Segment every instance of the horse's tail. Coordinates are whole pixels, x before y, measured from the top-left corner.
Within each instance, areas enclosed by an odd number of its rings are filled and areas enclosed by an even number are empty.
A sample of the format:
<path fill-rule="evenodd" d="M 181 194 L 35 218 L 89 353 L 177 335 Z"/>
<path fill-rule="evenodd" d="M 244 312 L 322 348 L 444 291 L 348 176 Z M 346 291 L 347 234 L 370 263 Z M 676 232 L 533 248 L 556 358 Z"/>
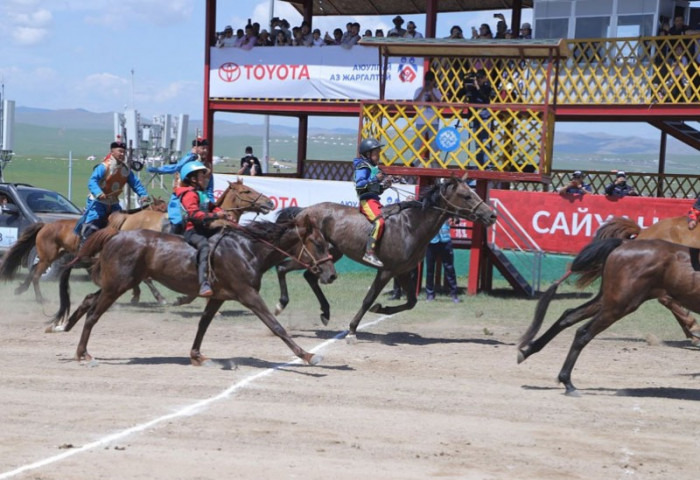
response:
<path fill-rule="evenodd" d="M 25 259 L 31 250 L 36 244 L 36 238 L 44 223 L 36 223 L 25 229 L 19 239 L 5 255 L 3 260 L 0 264 L 0 280 L 12 280 Z"/>
<path fill-rule="evenodd" d="M 527 331 L 520 337 L 518 347 L 520 349 L 531 342 L 540 329 L 546 314 L 549 305 L 561 283 L 572 274 L 572 270 L 568 270 L 565 275 L 558 280 L 554 282 L 540 298 L 537 304 L 533 320 Z"/>
<path fill-rule="evenodd" d="M 597 231 L 591 243 L 598 241 L 612 238 L 623 239 L 632 239 L 639 235 L 641 228 L 636 222 L 624 217 L 613 217 L 602 225 Z"/>
<path fill-rule="evenodd" d="M 73 268 L 73 262 L 70 262 L 64 266 L 59 277 L 59 309 L 50 321 L 54 326 L 58 325 L 66 320 L 70 313 L 70 291 L 69 280 L 71 272 Z"/>
<path fill-rule="evenodd" d="M 113 228 L 120 231 L 122 226 L 128 218 L 128 214 L 119 211 L 111 214 L 108 219 L 108 225 L 106 226 Z"/>
<path fill-rule="evenodd" d="M 277 223 L 278 223 L 296 218 L 297 216 L 303 209 L 302 207 L 294 206 L 289 206 L 291 207 L 286 207 L 280 210 L 277 216 Z"/>
<path fill-rule="evenodd" d="M 623 239 L 615 238 L 610 238 L 602 241 L 595 241 L 586 246 L 574 259 L 571 266 L 571 272 L 576 274 L 580 277 L 575 284 L 580 288 L 585 287 L 601 276 L 606 261 L 609 255 L 625 241 Z"/>

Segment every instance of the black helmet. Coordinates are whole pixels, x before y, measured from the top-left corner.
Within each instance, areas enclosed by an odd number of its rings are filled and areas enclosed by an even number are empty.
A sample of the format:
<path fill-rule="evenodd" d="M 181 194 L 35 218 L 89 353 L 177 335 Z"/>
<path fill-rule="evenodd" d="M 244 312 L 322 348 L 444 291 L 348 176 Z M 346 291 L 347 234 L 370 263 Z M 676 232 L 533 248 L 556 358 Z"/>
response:
<path fill-rule="evenodd" d="M 359 153 L 364 156 L 371 151 L 375 149 L 383 147 L 384 145 L 380 143 L 377 139 L 372 138 L 368 138 L 362 140 L 359 147 Z"/>

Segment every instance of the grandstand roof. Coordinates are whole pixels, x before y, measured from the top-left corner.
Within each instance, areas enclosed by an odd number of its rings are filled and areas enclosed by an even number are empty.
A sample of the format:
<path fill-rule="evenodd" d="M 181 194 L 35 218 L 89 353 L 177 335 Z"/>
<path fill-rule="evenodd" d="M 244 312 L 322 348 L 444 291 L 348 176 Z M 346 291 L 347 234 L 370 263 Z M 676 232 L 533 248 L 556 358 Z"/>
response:
<path fill-rule="evenodd" d="M 407 14 L 426 14 L 426 0 L 318 0 L 313 2 L 312 16 L 337 15 L 384 15 Z M 523 8 L 533 8 L 533 0 L 492 0 L 439 0 L 438 12 L 453 12 L 512 9 L 514 3 L 520 3 Z M 304 13 L 304 0 L 283 0 L 293 5 L 300 13 Z"/>
<path fill-rule="evenodd" d="M 560 39 L 512 40 L 489 40 L 479 39 L 473 40 L 451 39 L 416 39 L 381 37 L 367 37 L 360 40 L 359 45 L 379 47 L 382 53 L 388 56 L 411 56 L 432 57 L 436 56 L 453 57 L 494 57 L 515 58 L 519 57 L 528 58 L 548 58 L 553 55 L 562 59 L 572 55 L 565 41 Z"/>

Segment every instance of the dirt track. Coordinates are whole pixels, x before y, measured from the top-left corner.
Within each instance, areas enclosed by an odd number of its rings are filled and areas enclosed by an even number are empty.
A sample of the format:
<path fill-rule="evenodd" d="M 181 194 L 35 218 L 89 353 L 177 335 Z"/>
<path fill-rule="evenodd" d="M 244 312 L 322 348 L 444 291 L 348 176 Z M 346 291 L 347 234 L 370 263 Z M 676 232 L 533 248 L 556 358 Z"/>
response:
<path fill-rule="evenodd" d="M 13 297 L 7 285 L 0 291 L 14 306 L 2 315 L 0 394 L 3 402 L 0 424 L 0 479 L 218 479 L 222 478 L 391 479 L 457 478 L 462 479 L 680 479 L 697 477 L 691 461 L 700 449 L 700 428 L 697 352 L 681 341 L 653 345 L 639 338 L 604 333 L 584 350 L 572 378 L 584 396 L 570 399 L 554 381 L 572 337 L 568 331 L 522 365 L 517 365 L 514 345 L 524 322 L 513 328 L 513 319 L 488 320 L 470 315 L 468 301 L 456 307 L 442 299 L 439 310 L 422 301 L 413 312 L 382 320 L 361 332 L 356 346 L 333 340 L 323 348 L 324 362 L 318 367 L 284 364 L 293 359 L 288 349 L 237 303 L 225 303 L 223 317 L 213 322 L 202 349 L 218 363 L 214 368 L 192 368 L 187 358 L 198 316 L 196 307 L 184 310 L 122 305 L 110 311 L 95 328 L 89 348 L 100 364 L 92 366 L 72 361 L 80 330 L 61 334 L 43 334 L 41 308 L 32 304 L 29 296 Z M 347 324 L 347 318 L 334 320 L 327 328 L 291 309 L 280 318 L 304 348 L 310 349 L 336 336 Z M 11 471 L 38 462 L 43 465 L 15 474 Z M 381 318 L 370 313 L 364 325 Z M 433 319 L 434 311 L 453 312 Z"/>

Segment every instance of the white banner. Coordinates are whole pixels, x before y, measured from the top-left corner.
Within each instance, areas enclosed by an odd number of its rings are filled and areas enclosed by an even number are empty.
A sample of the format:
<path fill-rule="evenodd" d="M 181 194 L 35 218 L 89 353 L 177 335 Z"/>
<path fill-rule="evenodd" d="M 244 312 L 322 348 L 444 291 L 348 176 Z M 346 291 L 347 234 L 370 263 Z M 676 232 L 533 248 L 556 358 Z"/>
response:
<path fill-rule="evenodd" d="M 258 47 L 248 50 L 232 47 L 211 49 L 210 98 L 276 98 L 374 100 L 379 99 L 379 62 L 377 48 L 357 46 L 347 49 L 337 46 L 318 47 Z M 414 57 L 389 57 L 385 99 L 411 99 L 417 88 L 422 84 L 423 72 L 423 59 Z"/>
<path fill-rule="evenodd" d="M 279 211 L 283 208 L 293 206 L 304 207 L 318 203 L 328 201 L 358 207 L 358 201 L 353 182 L 279 178 L 260 176 L 246 176 L 215 174 L 214 179 L 215 198 L 219 196 L 227 186 L 227 182 L 242 178 L 244 183 L 270 198 L 275 204 L 274 210 L 267 215 L 259 215 L 258 218 L 274 221 Z M 415 196 L 418 188 L 414 185 L 401 184 L 387 190 L 382 195 L 382 204 L 386 205 L 404 200 L 411 196 Z M 255 214 L 245 213 L 241 220 L 242 224 L 254 218 Z"/>

